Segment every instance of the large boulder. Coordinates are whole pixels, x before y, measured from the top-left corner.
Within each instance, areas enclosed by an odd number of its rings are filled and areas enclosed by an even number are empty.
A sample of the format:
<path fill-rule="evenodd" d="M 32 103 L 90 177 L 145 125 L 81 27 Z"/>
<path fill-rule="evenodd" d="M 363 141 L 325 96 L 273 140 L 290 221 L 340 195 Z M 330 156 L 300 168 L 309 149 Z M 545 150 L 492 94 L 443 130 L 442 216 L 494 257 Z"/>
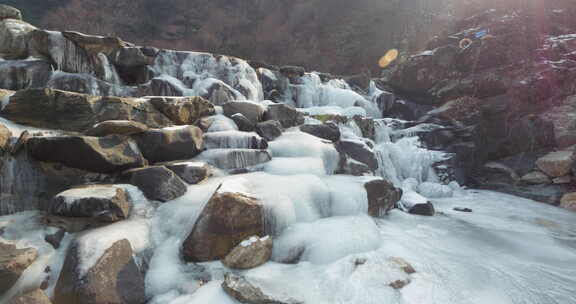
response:
<path fill-rule="evenodd" d="M 235 101 L 233 102 L 229 102 L 223 105 L 224 115 L 231 117 L 235 114 L 240 113 L 245 117 L 254 125 L 263 120 L 265 108 L 262 106 L 253 102 L 241 101 Z"/>
<path fill-rule="evenodd" d="M 201 162 L 173 162 L 165 165 L 165 166 L 177 175 L 183 180 L 189 184 L 197 184 L 201 182 L 207 178 L 211 174 L 211 170 L 209 165 L 205 163 Z"/>
<path fill-rule="evenodd" d="M 420 204 L 416 204 L 410 208 L 408 212 L 411 214 L 418 215 L 427 216 L 431 216 L 435 215 L 435 209 L 432 203 L 430 202 L 426 202 L 428 203 Z"/>
<path fill-rule="evenodd" d="M 265 114 L 264 117 L 265 120 L 274 120 L 279 121 L 284 128 L 289 128 L 295 126 L 300 125 L 304 123 L 304 114 L 298 111 L 294 107 L 284 104 L 280 103 L 278 104 L 273 104 L 269 105 Z"/>
<path fill-rule="evenodd" d="M 139 122 L 153 128 L 157 128 L 171 125 L 173 123 L 145 99 L 113 97 L 109 96 L 101 97 L 50 89 L 29 89 L 19 91 L 10 98 L 10 102 L 0 113 L 4 117 L 18 123 L 41 128 L 58 129 L 70 131 L 85 131 L 97 123 L 110 120 L 126 120 Z"/>
<path fill-rule="evenodd" d="M 84 133 L 89 136 L 93 136 L 100 137 L 111 135 L 129 135 L 138 134 L 148 130 L 147 126 L 141 123 L 133 121 L 123 120 L 111 120 L 98 123 L 93 126 Z"/>
<path fill-rule="evenodd" d="M 346 157 L 341 157 L 341 160 L 345 160 L 346 158 L 350 158 L 361 163 L 366 165 L 371 171 L 375 171 L 378 167 L 378 163 L 375 155 L 372 149 L 364 143 L 362 142 L 350 140 L 342 140 L 336 143 L 336 149 Z"/>
<path fill-rule="evenodd" d="M 145 160 L 140 152 L 131 141 L 123 137 L 117 136 L 100 137 L 102 138 L 83 136 L 57 136 L 53 137 L 31 137 L 27 142 L 27 148 L 30 155 L 34 158 L 41 161 L 60 163 L 73 168 L 81 169 L 93 172 L 108 173 L 122 171 L 131 168 L 140 167 L 145 164 Z"/>
<path fill-rule="evenodd" d="M 128 240 L 123 239 L 113 243 L 110 247 L 106 249 L 100 257 L 96 259 L 91 267 L 85 270 L 86 257 L 82 255 L 84 247 L 91 244 L 82 244 L 83 241 L 74 241 L 69 249 L 59 278 L 54 291 L 54 303 L 65 304 L 142 304 L 146 302 L 144 278 L 133 256 L 132 246 Z"/>
<path fill-rule="evenodd" d="M 0 243 L 0 295 L 4 294 L 7 291 L 16 283 L 24 271 L 37 259 L 38 255 L 37 251 L 32 248 L 19 249 L 14 245 L 10 244 Z"/>
<path fill-rule="evenodd" d="M 55 196 L 51 202 L 49 208 L 51 213 L 56 215 L 72 217 L 94 217 L 106 222 L 112 222 L 124 219 L 128 217 L 132 203 L 125 189 L 112 185 L 88 185 L 64 191 Z"/>
<path fill-rule="evenodd" d="M 226 266 L 235 269 L 249 269 L 257 267 L 265 263 L 271 259 L 273 242 L 271 237 L 267 236 L 260 238 L 256 236 L 253 236 L 248 239 L 243 241 L 232 250 L 221 262 Z"/>
<path fill-rule="evenodd" d="M 560 207 L 576 212 L 576 192 L 570 192 L 572 193 L 567 193 L 561 198 L 560 203 Z"/>
<path fill-rule="evenodd" d="M 383 180 L 373 180 L 365 184 L 364 186 L 366 190 L 368 199 L 368 214 L 372 216 L 377 217 L 387 213 L 389 210 L 393 209 L 400 200 L 402 196 L 402 190 L 394 187 L 390 182 Z"/>
<path fill-rule="evenodd" d="M 46 295 L 44 291 L 40 289 L 35 290 L 16 297 L 10 300 L 8 304 L 52 304 L 50 298 Z"/>
<path fill-rule="evenodd" d="M 267 121 L 261 122 L 256 125 L 256 132 L 262 137 L 268 141 L 272 141 L 282 135 L 282 126 L 278 121 L 274 120 L 269 120 Z"/>
<path fill-rule="evenodd" d="M 0 21 L 0 58 L 8 59 L 12 60 L 17 59 L 23 59 L 27 58 L 29 54 L 28 49 L 28 42 L 30 39 L 30 33 L 37 29 L 35 27 L 23 21 L 16 19 L 5 19 Z"/>
<path fill-rule="evenodd" d="M 250 132 L 254 131 L 254 127 L 255 127 L 252 121 L 251 121 L 242 114 L 240 113 L 236 113 L 231 116 L 230 119 L 232 119 L 238 128 L 238 130 L 246 132 Z"/>
<path fill-rule="evenodd" d="M 213 105 L 202 97 L 148 97 L 152 105 L 154 105 L 157 109 L 171 120 L 178 125 L 196 125 L 202 117 L 216 114 Z"/>
<path fill-rule="evenodd" d="M 251 236 L 265 236 L 265 210 L 258 200 L 241 193 L 225 192 L 220 192 L 218 188 L 207 203 L 195 224 L 191 232 L 183 243 L 182 251 L 182 255 L 185 261 L 190 262 L 200 262 L 216 260 L 224 258 L 230 251 L 244 240 Z"/>
<path fill-rule="evenodd" d="M 146 159 L 152 163 L 165 162 L 179 160 L 189 159 L 199 154 L 203 148 L 203 133 L 201 129 L 195 126 L 179 126 L 160 129 L 151 129 L 135 136 L 136 141 Z"/>
<path fill-rule="evenodd" d="M 333 142 L 337 142 L 340 138 L 341 134 L 339 129 L 337 125 L 329 122 L 330 123 L 318 124 L 306 124 L 299 127 L 301 131 L 315 136 L 324 139 L 329 140 Z"/>
<path fill-rule="evenodd" d="M 22 16 L 21 11 L 11 6 L 0 4 L 0 21 L 6 19 L 14 19 L 21 20 Z"/>
<path fill-rule="evenodd" d="M 4 151 L 8 151 L 9 145 L 10 144 L 11 132 L 5 125 L 1 124 L 0 125 L 0 153 L 1 155 Z"/>
<path fill-rule="evenodd" d="M 276 295 L 267 293 L 262 287 L 257 286 L 257 282 L 246 278 L 242 276 L 230 273 L 227 273 L 222 284 L 223 290 L 229 295 L 241 303 L 260 304 L 291 304 L 304 303 L 291 298 L 286 295 Z"/>
<path fill-rule="evenodd" d="M 121 180 L 138 187 L 148 199 L 164 202 L 175 199 L 185 194 L 187 189 L 187 184 L 173 172 L 163 166 L 153 166 L 151 167 L 139 168 L 126 171 L 122 173 Z"/>
<path fill-rule="evenodd" d="M 555 151 L 557 152 L 552 152 L 538 159 L 536 163 L 539 169 L 551 177 L 559 177 L 564 176 L 570 173 L 572 165 L 574 161 L 574 151 Z"/>

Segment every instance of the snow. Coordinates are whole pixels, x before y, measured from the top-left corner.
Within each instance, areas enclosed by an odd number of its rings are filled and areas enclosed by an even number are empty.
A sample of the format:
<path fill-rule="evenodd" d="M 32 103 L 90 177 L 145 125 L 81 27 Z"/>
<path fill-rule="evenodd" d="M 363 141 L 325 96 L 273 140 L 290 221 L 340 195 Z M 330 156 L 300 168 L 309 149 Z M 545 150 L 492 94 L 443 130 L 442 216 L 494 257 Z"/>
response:
<path fill-rule="evenodd" d="M 234 122 L 234 121 L 227 117 L 221 114 L 210 117 L 209 119 L 211 122 L 207 132 L 214 132 L 225 131 L 238 130 L 238 128 Z"/>
<path fill-rule="evenodd" d="M 84 198 L 112 199 L 116 194 L 118 188 L 113 186 L 103 186 L 95 185 L 87 187 L 79 188 L 75 188 L 67 190 L 58 194 L 56 197 L 63 197 L 66 204 L 73 204 L 78 200 Z"/>
<path fill-rule="evenodd" d="M 254 132 L 244 132 L 233 130 L 229 130 L 227 131 L 209 132 L 204 135 L 204 145 L 206 149 L 227 149 L 231 148 L 244 149 L 249 149 L 254 148 L 254 143 L 264 141 L 259 135 Z"/>

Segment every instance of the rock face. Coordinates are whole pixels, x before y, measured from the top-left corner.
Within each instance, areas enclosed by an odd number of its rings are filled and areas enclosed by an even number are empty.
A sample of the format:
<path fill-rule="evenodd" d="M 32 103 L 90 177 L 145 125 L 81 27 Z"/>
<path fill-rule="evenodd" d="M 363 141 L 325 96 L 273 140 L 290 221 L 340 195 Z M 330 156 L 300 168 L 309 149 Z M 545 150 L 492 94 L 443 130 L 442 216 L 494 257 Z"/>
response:
<path fill-rule="evenodd" d="M 221 262 L 226 266 L 235 269 L 249 269 L 257 267 L 265 263 L 270 260 L 272 253 L 272 248 L 273 244 L 272 239 L 268 236 L 261 238 L 253 236 L 243 241 L 232 250 Z"/>
<path fill-rule="evenodd" d="M 274 120 L 268 120 L 270 121 L 261 122 L 256 125 L 256 132 L 261 136 L 268 141 L 272 141 L 282 135 L 282 127 L 280 123 L 278 121 Z"/>
<path fill-rule="evenodd" d="M 238 101 L 230 102 L 223 105 L 224 115 L 231 117 L 235 114 L 240 113 L 250 121 L 252 125 L 256 125 L 258 122 L 262 121 L 264 114 L 264 109 L 261 105 L 254 103 L 250 102 Z"/>
<path fill-rule="evenodd" d="M 341 135 L 338 126 L 332 123 L 326 123 L 319 125 L 313 125 L 309 124 L 300 126 L 300 130 L 303 132 L 308 133 L 317 137 L 332 141 L 333 142 L 337 142 L 340 138 Z"/>
<path fill-rule="evenodd" d="M 92 172 L 107 173 L 116 172 L 136 167 L 140 167 L 144 165 L 145 161 L 135 145 L 125 138 L 118 136 L 98 137 L 76 136 L 58 136 L 54 137 L 32 137 L 27 142 L 27 148 L 30 155 L 34 158 L 41 161 L 60 163 L 73 168 L 88 170 Z"/>
<path fill-rule="evenodd" d="M 144 279 L 134 259 L 130 242 L 124 239 L 116 242 L 104 252 L 93 267 L 87 270 L 86 274 L 81 274 L 79 269 L 82 262 L 78 243 L 73 243 L 68 251 L 61 274 L 58 280 L 54 293 L 54 303 L 73 304 L 141 304 L 145 303 Z"/>
<path fill-rule="evenodd" d="M 15 245 L 0 243 L 0 295 L 4 294 L 7 291 L 15 284 L 25 270 L 36 260 L 38 255 L 36 250 L 31 248 L 21 249 L 17 249 Z"/>
<path fill-rule="evenodd" d="M 122 188 L 111 185 L 92 185 L 75 188 L 65 191 L 55 196 L 50 205 L 50 212 L 56 215 L 74 217 L 95 217 L 104 222 L 112 222 L 124 219 L 128 217 L 131 207 L 131 202 L 126 191 Z"/>
<path fill-rule="evenodd" d="M 242 303 L 261 304 L 291 304 L 304 303 L 283 295 L 279 296 L 267 294 L 259 287 L 252 282 L 241 276 L 229 273 L 225 275 L 225 278 L 222 287 L 227 294 Z"/>
<path fill-rule="evenodd" d="M 182 254 L 185 261 L 190 262 L 201 262 L 215 260 L 224 258 L 230 251 L 244 240 L 251 236 L 265 236 L 264 213 L 264 209 L 257 199 L 238 193 L 225 192 L 221 193 L 217 190 L 207 203 L 195 224 L 190 234 L 183 243 Z"/>
<path fill-rule="evenodd" d="M 148 130 L 148 127 L 144 124 L 133 121 L 121 120 L 111 120 L 98 123 L 86 131 L 85 134 L 89 136 L 102 137 L 110 135 L 129 135 L 138 134 Z"/>
<path fill-rule="evenodd" d="M 183 180 L 189 184 L 193 185 L 201 182 L 208 177 L 211 173 L 210 166 L 205 163 L 199 162 L 175 162 L 166 164 L 166 167 L 172 171 L 177 175 Z"/>
<path fill-rule="evenodd" d="M 572 164 L 574 160 L 574 155 L 573 151 L 559 151 L 557 152 L 552 152 L 537 160 L 536 163 L 539 169 L 551 177 L 560 177 L 566 175 L 570 173 Z"/>
<path fill-rule="evenodd" d="M 162 113 L 176 124 L 179 125 L 193 125 L 198 123 L 199 119 L 205 116 L 212 115 L 215 113 L 213 105 L 202 97 L 150 97 L 150 102 Z"/>
<path fill-rule="evenodd" d="M 149 199 L 164 202 L 172 200 L 184 195 L 187 189 L 187 185 L 173 172 L 163 166 L 153 166 L 151 167 L 139 168 L 126 171 L 122 174 L 121 179 L 139 188 L 145 195 Z"/>
<path fill-rule="evenodd" d="M 364 186 L 366 190 L 368 198 L 368 214 L 375 217 L 381 216 L 384 214 L 388 213 L 388 211 L 394 208 L 396 204 L 400 199 L 402 195 L 402 190 L 394 187 L 390 182 L 383 180 L 374 180 L 365 184 Z"/>
<path fill-rule="evenodd" d="M 5 117 L 15 122 L 41 128 L 58 129 L 72 131 L 85 131 L 97 123 L 110 120 L 126 120 L 139 122 L 149 127 L 156 128 L 172 125 L 172 122 L 145 99 L 113 97 L 101 97 L 50 89 L 30 89 L 19 91 L 10 98 L 10 102 L 0 113 Z"/>
<path fill-rule="evenodd" d="M 27 45 L 30 38 L 30 34 L 37 28 L 23 21 L 16 19 L 4 19 L 0 21 L 0 57 L 13 60 L 18 59 L 23 59 L 27 58 L 29 54 Z"/>
<path fill-rule="evenodd" d="M 45 292 L 40 289 L 35 290 L 27 293 L 16 297 L 11 300 L 10 300 L 8 304 L 52 304 L 51 300 L 50 299 L 45 293 Z"/>
<path fill-rule="evenodd" d="M 304 115 L 296 110 L 295 108 L 285 104 L 273 104 L 269 105 L 264 117 L 266 121 L 267 120 L 274 120 L 279 121 L 281 125 L 285 128 L 289 128 L 295 126 L 300 125 L 304 123 Z"/>
<path fill-rule="evenodd" d="M 203 133 L 201 129 L 195 126 L 180 126 L 178 127 L 172 127 L 161 129 L 151 129 L 143 133 L 137 135 L 135 138 L 145 158 L 152 163 L 165 162 L 169 161 L 189 159 L 199 154 L 203 148 Z"/>

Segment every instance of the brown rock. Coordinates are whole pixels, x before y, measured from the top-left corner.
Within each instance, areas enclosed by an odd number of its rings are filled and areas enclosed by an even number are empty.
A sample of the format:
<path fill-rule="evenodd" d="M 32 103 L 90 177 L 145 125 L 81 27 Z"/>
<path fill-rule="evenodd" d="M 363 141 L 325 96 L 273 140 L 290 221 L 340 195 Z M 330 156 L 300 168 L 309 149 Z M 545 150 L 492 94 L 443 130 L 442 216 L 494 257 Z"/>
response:
<path fill-rule="evenodd" d="M 182 254 L 185 261 L 190 262 L 201 262 L 222 259 L 236 246 L 245 239 L 251 236 L 264 236 L 265 232 L 264 218 L 265 214 L 264 208 L 256 199 L 240 193 L 222 192 L 218 189 L 210 199 L 196 222 L 190 234 L 183 243 Z"/>
<path fill-rule="evenodd" d="M 394 187 L 390 182 L 383 180 L 374 180 L 365 184 L 364 186 L 366 190 L 368 198 L 368 214 L 372 216 L 377 217 L 382 215 L 388 213 L 389 210 L 393 209 L 395 205 L 400 199 L 402 195 L 402 190 Z"/>
<path fill-rule="evenodd" d="M 172 171 L 177 175 L 183 180 L 189 184 L 197 184 L 201 182 L 211 175 L 211 170 L 209 165 L 205 163 L 201 162 L 174 162 L 166 164 L 166 167 Z"/>
<path fill-rule="evenodd" d="M 2 124 L 0 124 L 0 154 L 3 152 L 8 150 L 11 136 L 12 136 L 11 132 L 7 127 Z"/>
<path fill-rule="evenodd" d="M 0 295 L 3 294 L 11 288 L 18 280 L 22 274 L 37 258 L 37 252 L 34 248 L 17 249 L 15 245 L 0 243 Z"/>
<path fill-rule="evenodd" d="M 152 166 L 149 167 L 133 169 L 122 173 L 121 179 L 129 183 L 138 187 L 148 199 L 164 202 L 175 199 L 185 194 L 188 186 L 172 171 L 163 166 Z"/>
<path fill-rule="evenodd" d="M 153 163 L 190 159 L 199 154 L 203 148 L 203 133 L 201 129 L 195 126 L 181 126 L 159 129 L 151 129 L 135 136 L 136 141 L 146 159 Z"/>
<path fill-rule="evenodd" d="M 204 98 L 200 97 L 149 97 L 150 101 L 152 105 L 176 124 L 179 125 L 196 125 L 202 117 L 215 114 L 214 106 Z"/>
<path fill-rule="evenodd" d="M 237 275 L 230 273 L 226 273 L 222 287 L 226 293 L 241 303 L 260 304 L 291 304 L 304 303 L 284 295 L 275 295 L 269 294 L 264 290 L 258 286 L 256 280 L 252 281 L 242 276 Z"/>
<path fill-rule="evenodd" d="M 35 289 L 37 290 L 32 291 L 20 296 L 18 296 L 10 300 L 8 304 L 52 304 L 52 303 L 49 297 L 45 294 L 43 290 L 39 289 Z"/>
<path fill-rule="evenodd" d="M 75 188 L 64 191 L 55 196 L 50 205 L 51 214 L 72 217 L 94 217 L 105 222 L 115 222 L 127 218 L 129 214 L 132 204 L 127 192 L 123 188 L 112 185 L 89 185 Z"/>
<path fill-rule="evenodd" d="M 228 117 L 232 117 L 232 115 L 239 113 L 246 117 L 254 126 L 263 119 L 264 115 L 264 107 L 260 105 L 253 102 L 239 101 L 234 101 L 223 104 L 223 108 L 224 114 Z"/>
<path fill-rule="evenodd" d="M 110 135 L 129 135 L 141 133 L 149 129 L 147 126 L 141 123 L 133 121 L 121 120 L 111 120 L 98 123 L 93 126 L 84 133 L 89 136 L 102 137 Z"/>
<path fill-rule="evenodd" d="M 566 175 L 570 172 L 572 163 L 574 160 L 574 151 L 558 151 L 556 152 L 552 152 L 542 157 L 536 161 L 536 165 L 537 165 L 539 169 L 551 177 L 560 177 Z"/>
<path fill-rule="evenodd" d="M 30 38 L 30 33 L 36 29 L 35 27 L 23 21 L 16 19 L 5 19 L 0 21 L 0 57 L 6 59 L 14 60 L 27 58 L 29 54 L 28 49 L 28 42 Z"/>
<path fill-rule="evenodd" d="M 272 254 L 272 248 L 273 244 L 272 239 L 268 236 L 261 238 L 253 236 L 248 239 L 243 241 L 232 250 L 221 262 L 226 266 L 235 269 L 249 269 L 257 267 L 269 261 Z"/>
<path fill-rule="evenodd" d="M 563 208 L 576 212 L 576 192 L 571 192 L 573 193 L 568 193 L 564 195 L 561 199 L 560 206 Z"/>
<path fill-rule="evenodd" d="M 0 4 L 0 21 L 6 19 L 14 19 L 21 20 L 22 16 L 20 10 L 17 9 L 11 6 Z"/>
<path fill-rule="evenodd" d="M 129 44 L 116 37 L 97 36 L 89 35 L 71 31 L 65 31 L 61 33 L 64 37 L 72 41 L 77 45 L 84 49 L 90 54 L 94 55 L 99 53 L 103 53 L 107 55 L 111 55 L 120 48 L 129 45 Z"/>

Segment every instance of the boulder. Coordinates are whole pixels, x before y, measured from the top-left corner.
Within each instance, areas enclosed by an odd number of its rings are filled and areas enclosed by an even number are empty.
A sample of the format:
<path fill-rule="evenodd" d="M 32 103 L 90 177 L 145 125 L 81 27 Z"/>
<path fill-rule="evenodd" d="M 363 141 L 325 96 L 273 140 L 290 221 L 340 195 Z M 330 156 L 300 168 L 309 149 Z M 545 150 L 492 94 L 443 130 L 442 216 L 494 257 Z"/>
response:
<path fill-rule="evenodd" d="M 14 19 L 21 20 L 22 16 L 21 11 L 11 6 L 0 4 L 0 21 L 4 20 L 5 19 Z"/>
<path fill-rule="evenodd" d="M 229 102 L 223 105 L 223 109 L 224 113 L 227 117 L 231 117 L 235 114 L 240 113 L 250 121 L 252 125 L 255 125 L 263 119 L 264 115 L 264 107 L 260 105 L 253 102 L 241 101 L 235 101 L 233 102 Z"/>
<path fill-rule="evenodd" d="M 272 141 L 282 135 L 282 126 L 278 121 L 274 120 L 269 120 L 267 121 L 261 122 L 256 125 L 256 132 L 262 137 L 268 141 Z"/>
<path fill-rule="evenodd" d="M 83 133 L 89 136 L 102 137 L 110 135 L 129 135 L 138 134 L 148 130 L 147 126 L 141 123 L 133 121 L 123 120 L 112 120 L 101 122 L 96 124 Z"/>
<path fill-rule="evenodd" d="M 271 237 L 267 236 L 260 238 L 256 236 L 253 236 L 243 241 L 232 250 L 222 261 L 223 264 L 229 268 L 238 269 L 249 269 L 257 267 L 265 263 L 271 259 L 273 242 Z"/>
<path fill-rule="evenodd" d="M 27 58 L 29 54 L 28 47 L 28 43 L 30 39 L 30 34 L 37 28 L 23 21 L 16 19 L 5 19 L 0 21 L 0 58 L 6 59 L 8 60 L 23 59 Z"/>
<path fill-rule="evenodd" d="M 139 188 L 148 199 L 157 201 L 166 202 L 180 197 L 186 193 L 187 189 L 187 184 L 173 172 L 164 166 L 151 166 L 153 167 L 148 167 L 133 169 L 123 172 L 121 178 L 122 180 Z"/>
<path fill-rule="evenodd" d="M 265 120 L 274 120 L 279 121 L 283 128 L 289 128 L 295 126 L 300 125 L 304 123 L 304 114 L 298 111 L 294 107 L 284 104 L 280 103 L 278 104 L 273 104 L 269 105 L 265 114 L 264 117 Z"/>
<path fill-rule="evenodd" d="M 576 192 L 572 192 L 570 193 L 566 193 L 561 199 L 560 203 L 560 207 L 564 208 L 568 210 L 576 212 Z"/>
<path fill-rule="evenodd" d="M 416 204 L 411 207 L 408 212 L 411 214 L 418 215 L 427 216 L 431 216 L 435 215 L 435 209 L 432 203 L 428 202 L 424 204 Z"/>
<path fill-rule="evenodd" d="M 128 218 L 132 203 L 126 190 L 120 187 L 109 185 L 88 185 L 64 191 L 55 196 L 51 202 L 49 208 L 50 212 L 55 215 L 74 217 L 94 217 L 105 222 L 113 222 Z"/>
<path fill-rule="evenodd" d="M 1 155 L 4 151 L 8 151 L 10 142 L 10 139 L 12 135 L 10 130 L 4 125 L 0 123 L 0 153 Z"/>
<path fill-rule="evenodd" d="M 37 259 L 38 255 L 37 250 L 30 248 L 19 249 L 14 245 L 10 244 L 0 243 L 0 295 L 4 294 L 7 291 L 16 283 L 24 271 Z"/>
<path fill-rule="evenodd" d="M 384 214 L 388 213 L 389 210 L 393 209 L 400 200 L 402 196 L 402 190 L 394 187 L 391 183 L 385 180 L 378 179 L 367 182 L 364 186 L 366 190 L 368 199 L 368 214 L 375 217 L 381 216 Z"/>
<path fill-rule="evenodd" d="M 56 136 L 52 137 L 31 137 L 26 143 L 29 154 L 34 158 L 41 161 L 60 163 L 73 168 L 81 169 L 93 172 L 106 173 L 111 173 L 142 166 L 145 164 L 145 160 L 134 144 L 129 140 L 120 136 L 95 137 L 81 136 Z"/>
<path fill-rule="evenodd" d="M 227 294 L 241 303 L 260 304 L 291 304 L 304 303 L 293 299 L 285 295 L 272 295 L 267 293 L 260 287 L 258 287 L 256 281 L 250 281 L 246 278 L 242 276 L 230 273 L 226 273 L 222 287 Z"/>
<path fill-rule="evenodd" d="M 201 182 L 207 178 L 211 173 L 210 167 L 208 164 L 201 162 L 174 162 L 172 163 L 165 164 L 166 167 L 172 171 L 183 180 L 189 184 L 193 185 Z"/>
<path fill-rule="evenodd" d="M 49 61 L 43 59 L 29 58 L 30 59 L 0 61 L 0 75 L 4 75 L 0 79 L 0 87 L 12 90 L 21 90 L 31 88 L 35 88 L 46 87 L 53 74 L 53 69 Z"/>
<path fill-rule="evenodd" d="M 149 97 L 150 103 L 156 107 L 156 109 L 162 113 L 177 125 L 196 125 L 202 117 L 216 114 L 215 112 L 214 106 L 204 98 L 196 96 L 198 97 Z"/>
<path fill-rule="evenodd" d="M 364 143 L 356 141 L 348 140 L 342 140 L 336 143 L 336 148 L 340 154 L 345 155 L 340 159 L 344 159 L 347 157 L 357 161 L 366 165 L 373 171 L 378 168 L 378 163 L 373 150 Z"/>
<path fill-rule="evenodd" d="M 47 234 L 44 239 L 45 241 L 51 245 L 55 249 L 59 249 L 62 241 L 66 234 L 66 230 L 65 230 L 61 228 L 57 228 L 57 231 L 51 234 Z"/>
<path fill-rule="evenodd" d="M 553 179 L 552 182 L 554 184 L 570 184 L 572 181 L 572 176 L 570 175 L 566 175 L 564 176 L 558 177 Z"/>
<path fill-rule="evenodd" d="M 234 122 L 237 126 L 240 131 L 249 132 L 255 131 L 254 130 L 254 124 L 247 118 L 242 114 L 241 113 L 237 113 L 235 114 L 234 114 L 230 117 Z"/>
<path fill-rule="evenodd" d="M 221 192 L 217 189 L 204 208 L 193 228 L 191 232 L 183 243 L 182 252 L 182 256 L 186 262 L 202 262 L 216 260 L 224 258 L 235 247 L 250 236 L 265 236 L 265 210 L 258 200 L 241 193 Z"/>
<path fill-rule="evenodd" d="M 233 90 L 227 85 L 223 83 L 219 82 L 215 82 L 206 89 L 207 93 L 202 96 L 211 102 L 212 104 L 221 106 L 222 105 L 232 102 L 237 99 L 237 97 Z"/>
<path fill-rule="evenodd" d="M 372 118 L 368 118 L 361 116 L 357 115 L 353 117 L 353 118 L 356 124 L 360 129 L 362 132 L 362 136 L 373 140 L 375 139 L 375 124 L 373 119 Z"/>
<path fill-rule="evenodd" d="M 572 164 L 574 160 L 574 151 L 558 151 L 556 152 L 552 152 L 538 159 L 536 162 L 537 167 L 543 172 L 549 176 L 554 178 L 559 177 L 566 175 L 570 173 Z"/>
<path fill-rule="evenodd" d="M 160 129 L 151 129 L 138 135 L 134 136 L 145 158 L 152 163 L 164 162 L 178 160 L 189 159 L 199 154 L 203 148 L 203 133 L 200 128 L 193 126 L 179 126 Z"/>
<path fill-rule="evenodd" d="M 74 241 L 69 249 L 59 278 L 54 291 L 54 302 L 65 304 L 142 304 L 146 302 L 144 278 L 134 259 L 131 245 L 128 240 L 122 239 L 114 243 L 108 248 L 104 252 L 89 269 L 82 271 L 85 257 L 81 255 L 83 245 L 78 241 Z"/>
<path fill-rule="evenodd" d="M 547 184 L 551 183 L 551 179 L 545 174 L 539 171 L 533 171 L 521 177 L 521 182 L 522 182 L 526 184 Z"/>
<path fill-rule="evenodd" d="M 16 297 L 10 300 L 8 304 L 52 304 L 50 298 L 46 295 L 44 291 L 40 289 L 35 290 Z"/>
<path fill-rule="evenodd" d="M 71 31 L 65 31 L 61 33 L 65 38 L 73 42 L 80 47 L 90 54 L 93 55 L 100 53 L 108 55 L 112 55 L 119 49 L 125 46 L 130 45 L 117 37 L 104 36 L 88 35 L 82 33 Z"/>
<path fill-rule="evenodd" d="M 324 139 L 329 140 L 333 142 L 337 142 L 340 138 L 341 134 L 339 129 L 337 125 L 333 123 L 326 123 L 322 124 L 306 124 L 299 127 L 301 131 L 315 136 Z"/>
<path fill-rule="evenodd" d="M 143 99 L 114 97 L 108 96 L 102 97 L 51 89 L 29 89 L 19 91 L 10 98 L 10 102 L 0 113 L 4 117 L 15 122 L 40 128 L 59 129 L 69 131 L 85 131 L 97 123 L 110 120 L 126 120 L 139 122 L 153 128 L 158 128 L 171 125 L 171 121 L 147 101 Z"/>

